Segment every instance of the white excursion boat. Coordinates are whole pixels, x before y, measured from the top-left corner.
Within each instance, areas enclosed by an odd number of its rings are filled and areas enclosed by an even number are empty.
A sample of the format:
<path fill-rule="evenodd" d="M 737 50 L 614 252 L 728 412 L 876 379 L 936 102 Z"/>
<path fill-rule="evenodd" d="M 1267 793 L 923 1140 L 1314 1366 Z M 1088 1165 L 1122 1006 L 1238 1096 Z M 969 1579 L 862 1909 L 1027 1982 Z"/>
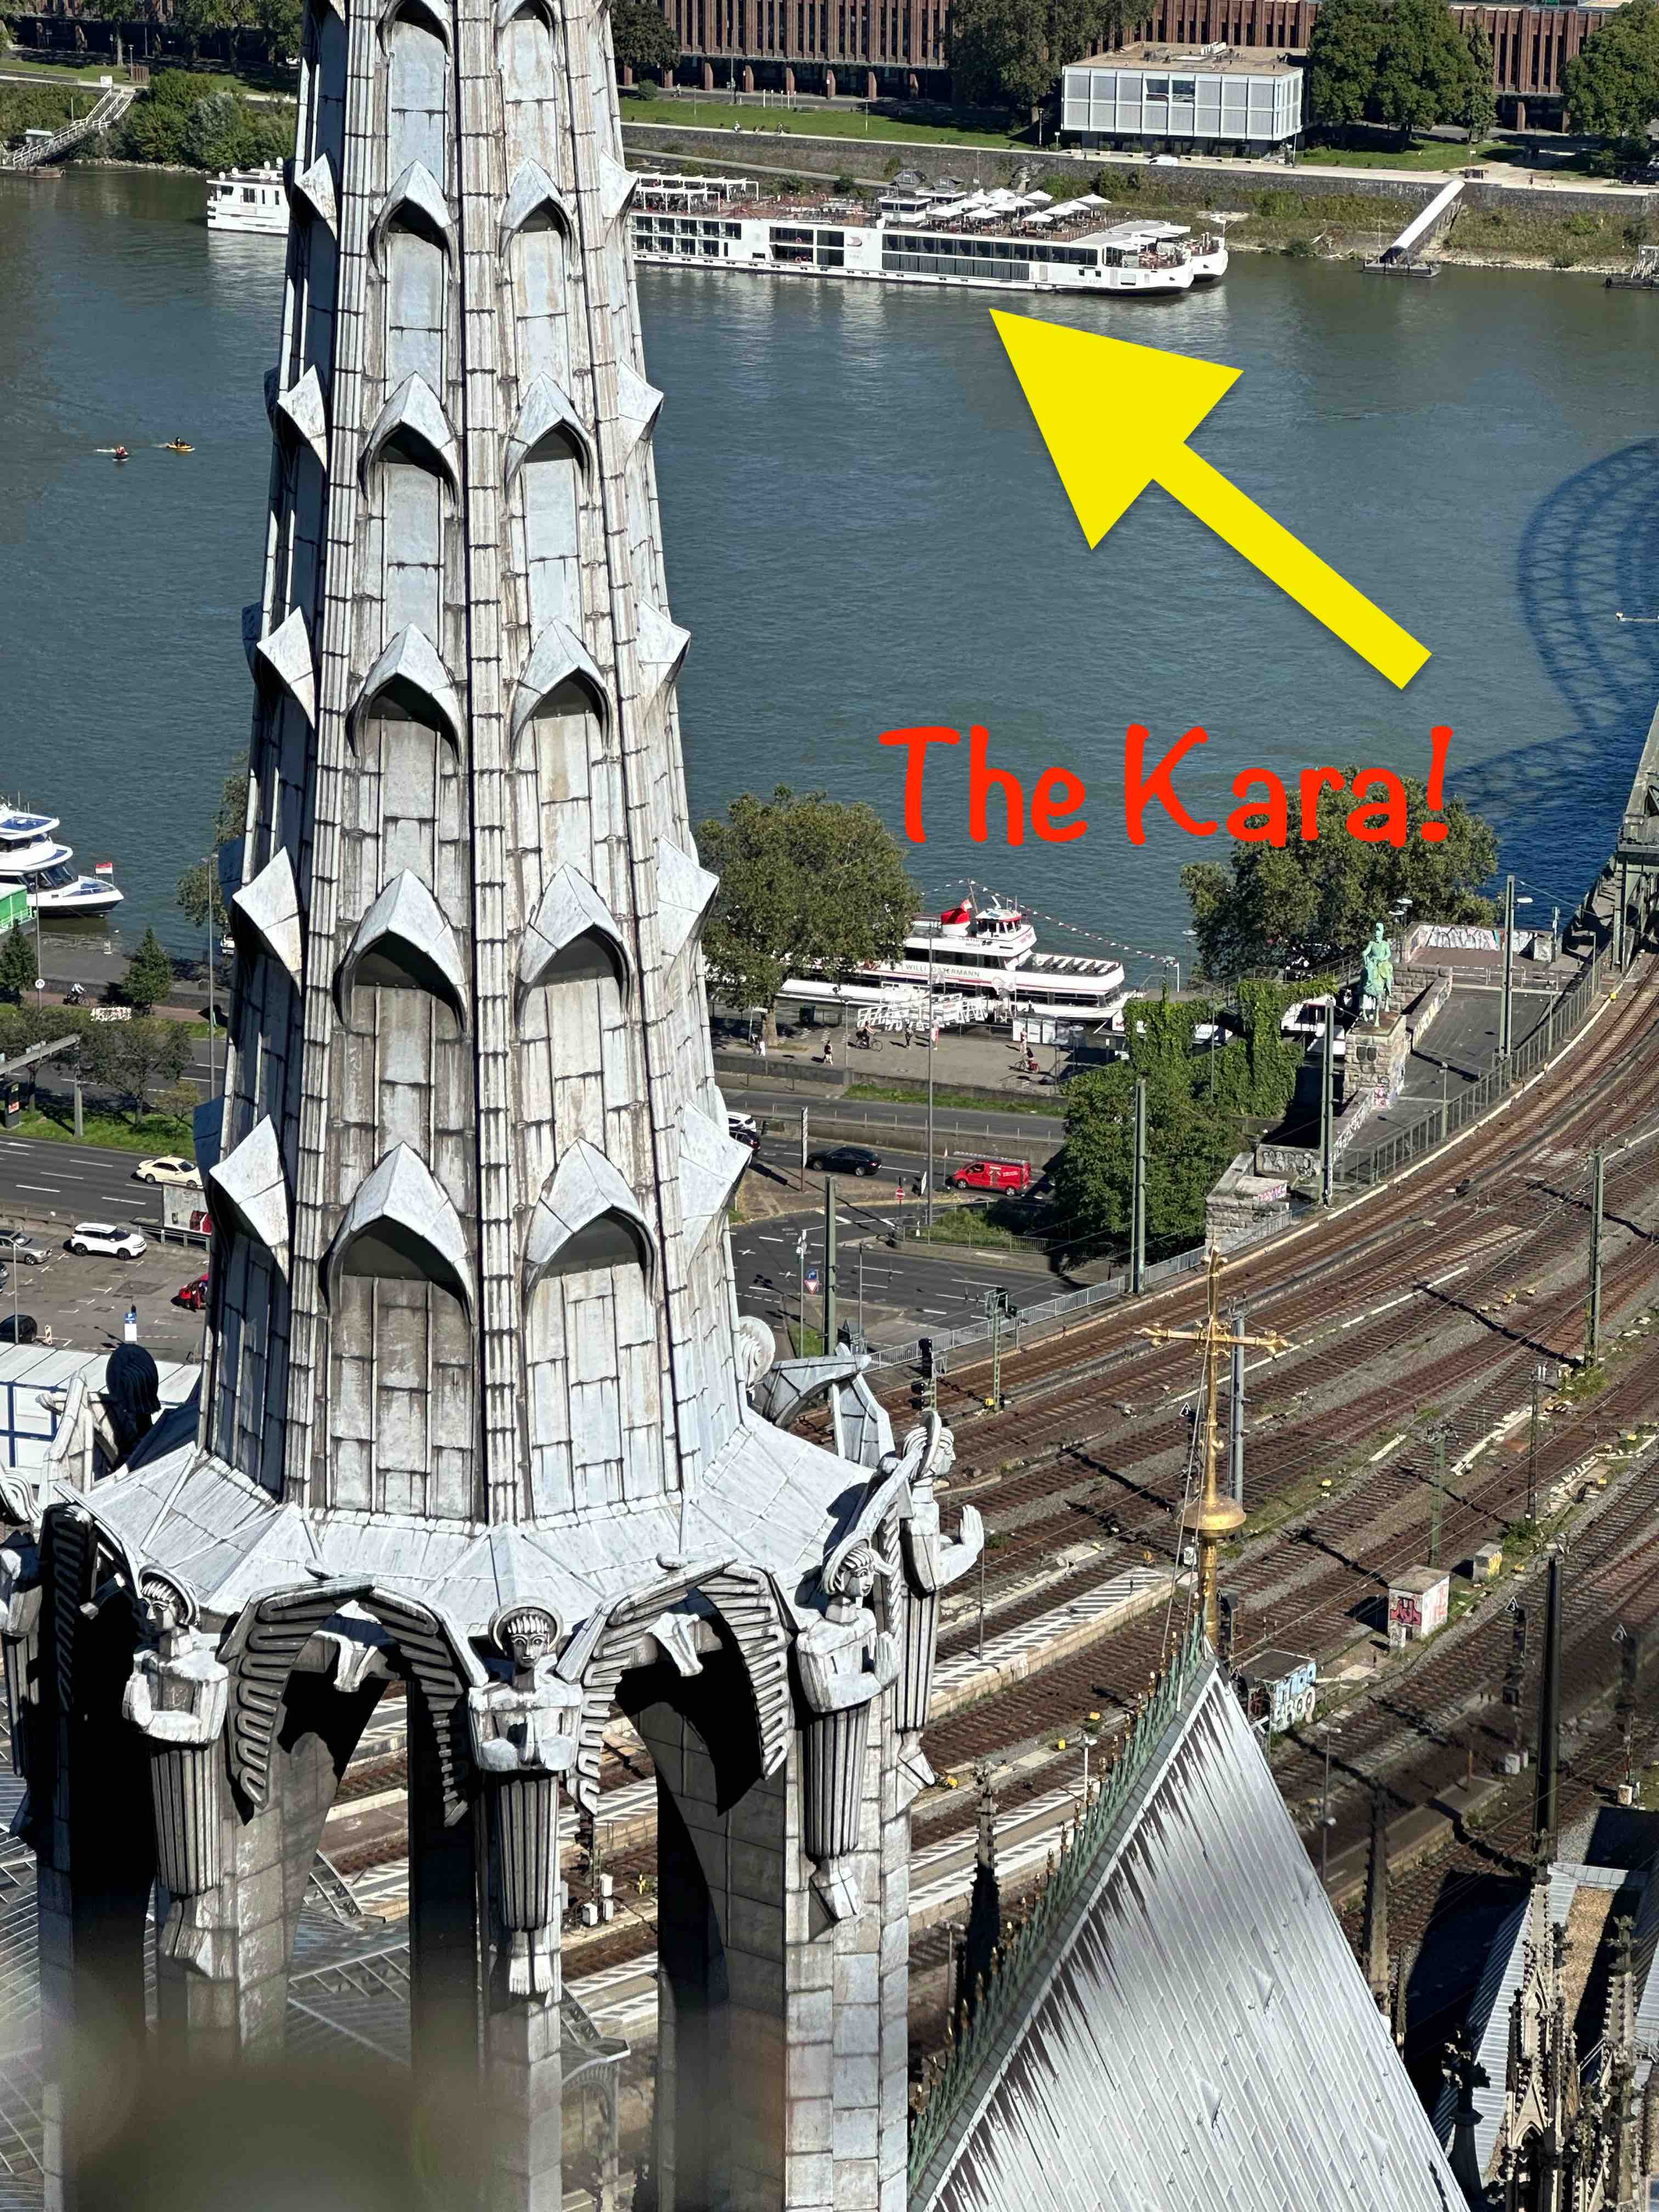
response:
<path fill-rule="evenodd" d="M 835 200 L 772 213 L 744 212 L 730 191 L 717 200 L 701 179 L 659 175 L 641 179 L 631 222 L 635 258 L 645 263 L 758 273 L 824 276 L 1002 291 L 1155 294 L 1187 291 L 1198 272 L 1194 248 L 1201 248 L 1206 276 L 1219 276 L 1226 264 L 1224 244 L 1207 237 L 1194 242 L 1182 226 L 1147 222 L 1102 229 L 1098 217 L 1109 203 L 1092 192 L 1059 204 L 1042 191 L 884 195 L 872 220 L 861 203 Z"/>
<path fill-rule="evenodd" d="M 247 233 L 287 238 L 289 213 L 283 173 L 279 168 L 269 167 L 253 171 L 233 171 L 218 173 L 209 180 L 207 220 L 210 229 Z"/>
<path fill-rule="evenodd" d="M 112 864 L 100 864 L 100 873 L 85 877 L 72 866 L 73 849 L 56 841 L 58 818 L 11 806 L 0 807 L 0 893 L 22 889 L 32 910 L 47 915 L 101 912 L 121 903 L 124 895 L 103 871 Z"/>
<path fill-rule="evenodd" d="M 877 1010 L 890 1006 L 921 1010 L 924 1020 L 929 994 L 948 994 L 963 1005 L 957 1018 L 1011 1024 L 1035 1017 L 1081 1024 L 1109 1022 L 1127 998 L 1127 977 L 1121 963 L 1115 959 L 1039 951 L 1034 927 L 1021 909 L 994 896 L 982 897 L 971 890 L 967 902 L 915 921 L 896 960 L 863 967 L 842 981 L 794 976 L 785 981 L 781 995 L 787 1000 Z"/>

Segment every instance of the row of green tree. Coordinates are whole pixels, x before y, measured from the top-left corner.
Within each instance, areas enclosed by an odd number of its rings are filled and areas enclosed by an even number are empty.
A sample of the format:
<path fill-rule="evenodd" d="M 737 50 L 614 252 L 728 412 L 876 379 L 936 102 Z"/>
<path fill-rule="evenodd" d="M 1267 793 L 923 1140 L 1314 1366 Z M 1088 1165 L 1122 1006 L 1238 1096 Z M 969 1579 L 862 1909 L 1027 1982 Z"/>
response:
<path fill-rule="evenodd" d="M 1445 0 L 1323 0 L 1309 40 L 1305 106 L 1310 120 L 1330 131 L 1366 123 L 1383 125 L 1406 136 L 1448 123 L 1463 125 L 1474 143 L 1488 133 L 1495 119 L 1493 57 L 1489 39 L 1479 24 L 1466 38 Z"/>
<path fill-rule="evenodd" d="M 1109 45 L 1127 19 L 1126 0 L 951 0 L 948 25 L 949 56 L 954 97 L 966 106 L 1006 106 L 1023 113 L 1036 109 L 1054 93 L 1062 68 Z"/>
<path fill-rule="evenodd" d="M 87 1012 L 55 1006 L 0 1005 L 0 1054 L 9 1059 L 33 1045 L 74 1034 L 76 1047 L 39 1072 L 43 1081 L 55 1088 L 76 1079 L 89 1091 L 116 1100 L 137 1124 L 152 1108 L 184 1118 L 192 1112 L 199 1094 L 185 1079 L 195 1051 L 189 1025 L 175 1019 L 141 1015 L 120 1023 L 95 1023 Z M 0 959 L 7 948 L 0 941 Z"/>

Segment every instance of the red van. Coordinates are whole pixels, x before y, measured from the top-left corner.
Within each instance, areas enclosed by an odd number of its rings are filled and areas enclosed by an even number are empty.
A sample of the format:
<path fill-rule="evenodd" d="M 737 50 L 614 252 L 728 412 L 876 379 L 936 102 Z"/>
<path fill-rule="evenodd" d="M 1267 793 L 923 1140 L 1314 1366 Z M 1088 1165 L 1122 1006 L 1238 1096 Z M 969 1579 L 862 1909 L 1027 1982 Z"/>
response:
<path fill-rule="evenodd" d="M 975 1189 L 1022 1194 L 1031 1188 L 1034 1179 L 1032 1167 L 1024 1161 L 991 1158 L 969 1161 L 951 1171 L 945 1179 L 946 1189 Z"/>

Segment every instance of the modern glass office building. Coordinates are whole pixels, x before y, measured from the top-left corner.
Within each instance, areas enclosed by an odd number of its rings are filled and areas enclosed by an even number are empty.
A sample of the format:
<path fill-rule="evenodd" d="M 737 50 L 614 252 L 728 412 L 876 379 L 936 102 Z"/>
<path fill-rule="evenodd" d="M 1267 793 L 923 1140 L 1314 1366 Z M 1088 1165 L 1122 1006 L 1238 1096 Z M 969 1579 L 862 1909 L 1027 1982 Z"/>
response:
<path fill-rule="evenodd" d="M 1273 56 L 1216 44 L 1192 52 L 1166 46 L 1139 45 L 1085 58 L 1063 70 L 1062 130 L 1089 150 L 1143 144 L 1152 148 L 1260 150 L 1295 140 L 1303 128 L 1303 74 L 1299 66 Z"/>

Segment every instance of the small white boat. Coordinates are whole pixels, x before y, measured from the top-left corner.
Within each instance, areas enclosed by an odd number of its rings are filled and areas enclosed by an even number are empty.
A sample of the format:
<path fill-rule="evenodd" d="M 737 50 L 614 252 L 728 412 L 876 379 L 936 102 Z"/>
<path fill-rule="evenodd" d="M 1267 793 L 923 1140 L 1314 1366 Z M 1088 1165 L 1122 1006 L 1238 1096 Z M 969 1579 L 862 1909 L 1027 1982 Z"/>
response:
<path fill-rule="evenodd" d="M 220 173 L 209 180 L 207 220 L 210 229 L 286 237 L 289 227 L 289 205 L 281 169 L 269 167 L 258 170 Z"/>
<path fill-rule="evenodd" d="M 121 903 L 125 896 L 106 873 L 85 876 L 71 866 L 74 849 L 57 841 L 58 818 L 12 806 L 0 806 L 0 894 L 21 889 L 32 910 L 48 915 L 102 912 Z"/>

